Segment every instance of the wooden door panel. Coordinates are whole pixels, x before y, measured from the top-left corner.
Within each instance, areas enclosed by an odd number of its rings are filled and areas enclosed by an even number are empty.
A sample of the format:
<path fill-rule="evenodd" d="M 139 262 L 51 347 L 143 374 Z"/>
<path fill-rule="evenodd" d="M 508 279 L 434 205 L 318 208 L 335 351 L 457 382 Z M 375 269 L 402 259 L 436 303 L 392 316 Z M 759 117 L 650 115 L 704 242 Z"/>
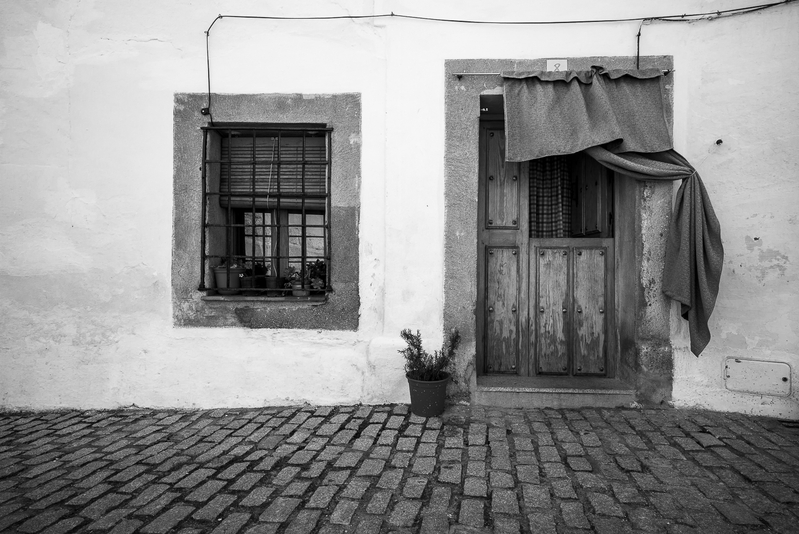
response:
<path fill-rule="evenodd" d="M 536 262 L 536 293 L 538 297 L 535 301 L 531 313 L 536 317 L 535 342 L 535 351 L 537 358 L 538 373 L 563 374 L 568 373 L 568 318 L 570 311 L 568 273 L 569 258 L 568 249 L 564 247 L 550 248 L 538 247 L 530 263 Z"/>
<path fill-rule="evenodd" d="M 518 350 L 518 322 L 519 312 L 518 308 L 519 292 L 519 251 L 517 247 L 489 247 L 486 252 L 486 292 L 484 316 L 485 320 L 485 350 L 486 372 L 495 373 L 516 373 Z"/>
<path fill-rule="evenodd" d="M 519 212 L 520 206 L 518 164 L 509 163 L 505 161 L 504 129 L 488 130 L 487 149 L 486 212 L 485 220 L 487 229 L 510 228 L 519 228 Z"/>
<path fill-rule="evenodd" d="M 606 328 L 607 306 L 606 292 L 608 252 L 605 247 L 575 247 L 573 259 L 574 307 L 574 357 L 573 374 L 578 375 L 605 375 L 607 351 Z"/>

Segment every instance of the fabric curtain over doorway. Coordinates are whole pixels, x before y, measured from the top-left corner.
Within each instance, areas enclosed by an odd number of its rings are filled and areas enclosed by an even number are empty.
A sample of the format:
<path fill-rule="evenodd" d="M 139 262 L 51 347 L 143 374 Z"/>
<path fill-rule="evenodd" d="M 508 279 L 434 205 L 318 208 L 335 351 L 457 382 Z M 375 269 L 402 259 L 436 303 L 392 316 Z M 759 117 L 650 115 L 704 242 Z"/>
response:
<path fill-rule="evenodd" d="M 571 229 L 571 182 L 567 160 L 561 156 L 554 156 L 530 161 L 530 200 L 529 204 L 530 214 L 530 238 L 560 238 L 569 236 Z"/>
<path fill-rule="evenodd" d="M 554 73 L 541 71 L 504 73 L 507 157 L 508 161 L 522 161 L 583 151 L 603 165 L 621 174 L 640 180 L 681 180 L 666 246 L 663 286 L 663 293 L 681 303 L 681 314 L 688 321 L 692 352 L 698 356 L 711 340 L 708 323 L 716 301 L 723 262 L 723 249 L 720 226 L 703 183 L 695 169 L 673 149 L 665 117 L 661 87 L 662 72 L 658 69 L 609 71 L 597 66 L 590 71 Z"/>

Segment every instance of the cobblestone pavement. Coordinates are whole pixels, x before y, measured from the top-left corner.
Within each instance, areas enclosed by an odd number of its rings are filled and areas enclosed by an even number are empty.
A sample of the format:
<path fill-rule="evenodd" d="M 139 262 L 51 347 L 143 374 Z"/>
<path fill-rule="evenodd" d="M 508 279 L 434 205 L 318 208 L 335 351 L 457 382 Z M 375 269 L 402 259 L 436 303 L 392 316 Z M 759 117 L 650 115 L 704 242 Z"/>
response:
<path fill-rule="evenodd" d="M 198 411 L 150 410 L 0 414 L 0 532 L 40 533 L 99 532 L 160 534 L 169 532 L 256 533 L 434 533 L 601 532 L 685 532 L 720 533 L 759 531 L 799 532 L 799 428 L 775 420 L 699 411 L 617 409 L 520 410 L 451 406 L 443 417 L 426 419 L 409 414 L 406 405 L 385 406 L 305 407 Z"/>

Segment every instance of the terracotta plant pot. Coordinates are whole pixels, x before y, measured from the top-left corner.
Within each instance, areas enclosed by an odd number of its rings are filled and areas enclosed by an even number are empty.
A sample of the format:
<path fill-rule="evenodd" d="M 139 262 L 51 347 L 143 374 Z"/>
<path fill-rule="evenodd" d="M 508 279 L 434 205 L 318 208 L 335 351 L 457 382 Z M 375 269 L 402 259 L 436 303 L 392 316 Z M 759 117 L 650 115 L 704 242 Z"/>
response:
<path fill-rule="evenodd" d="M 218 292 L 223 295 L 229 295 L 238 294 L 241 282 L 240 277 L 245 273 L 245 268 L 235 267 L 229 269 L 229 282 L 227 277 L 228 268 L 224 266 L 214 267 L 215 279 Z"/>
<path fill-rule="evenodd" d="M 448 373 L 444 373 L 445 379 L 434 381 L 422 381 L 413 379 L 406 375 L 409 384 L 411 403 L 410 409 L 413 414 L 423 417 L 432 417 L 440 415 L 445 410 L 446 388 L 451 377 Z"/>
<path fill-rule="evenodd" d="M 281 277 L 273 276 L 267 276 L 265 279 L 265 286 L 267 289 L 266 295 L 272 297 L 279 297 L 284 295 L 284 292 L 279 289 L 283 287 L 283 280 Z"/>
<path fill-rule="evenodd" d="M 299 297 L 306 297 L 310 295 L 310 289 L 303 289 L 301 281 L 296 283 L 292 283 L 292 295 Z"/>

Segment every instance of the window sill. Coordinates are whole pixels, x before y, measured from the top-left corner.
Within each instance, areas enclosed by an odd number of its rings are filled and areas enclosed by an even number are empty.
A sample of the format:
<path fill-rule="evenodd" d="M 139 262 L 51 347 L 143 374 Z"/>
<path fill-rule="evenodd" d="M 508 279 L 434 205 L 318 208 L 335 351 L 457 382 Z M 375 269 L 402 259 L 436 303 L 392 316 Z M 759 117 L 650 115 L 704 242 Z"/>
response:
<path fill-rule="evenodd" d="M 327 300 L 326 296 L 304 297 L 272 297 L 256 295 L 204 295 L 200 299 L 207 302 L 257 302 L 272 303 L 284 305 L 311 306 L 317 306 L 325 304 Z"/>

